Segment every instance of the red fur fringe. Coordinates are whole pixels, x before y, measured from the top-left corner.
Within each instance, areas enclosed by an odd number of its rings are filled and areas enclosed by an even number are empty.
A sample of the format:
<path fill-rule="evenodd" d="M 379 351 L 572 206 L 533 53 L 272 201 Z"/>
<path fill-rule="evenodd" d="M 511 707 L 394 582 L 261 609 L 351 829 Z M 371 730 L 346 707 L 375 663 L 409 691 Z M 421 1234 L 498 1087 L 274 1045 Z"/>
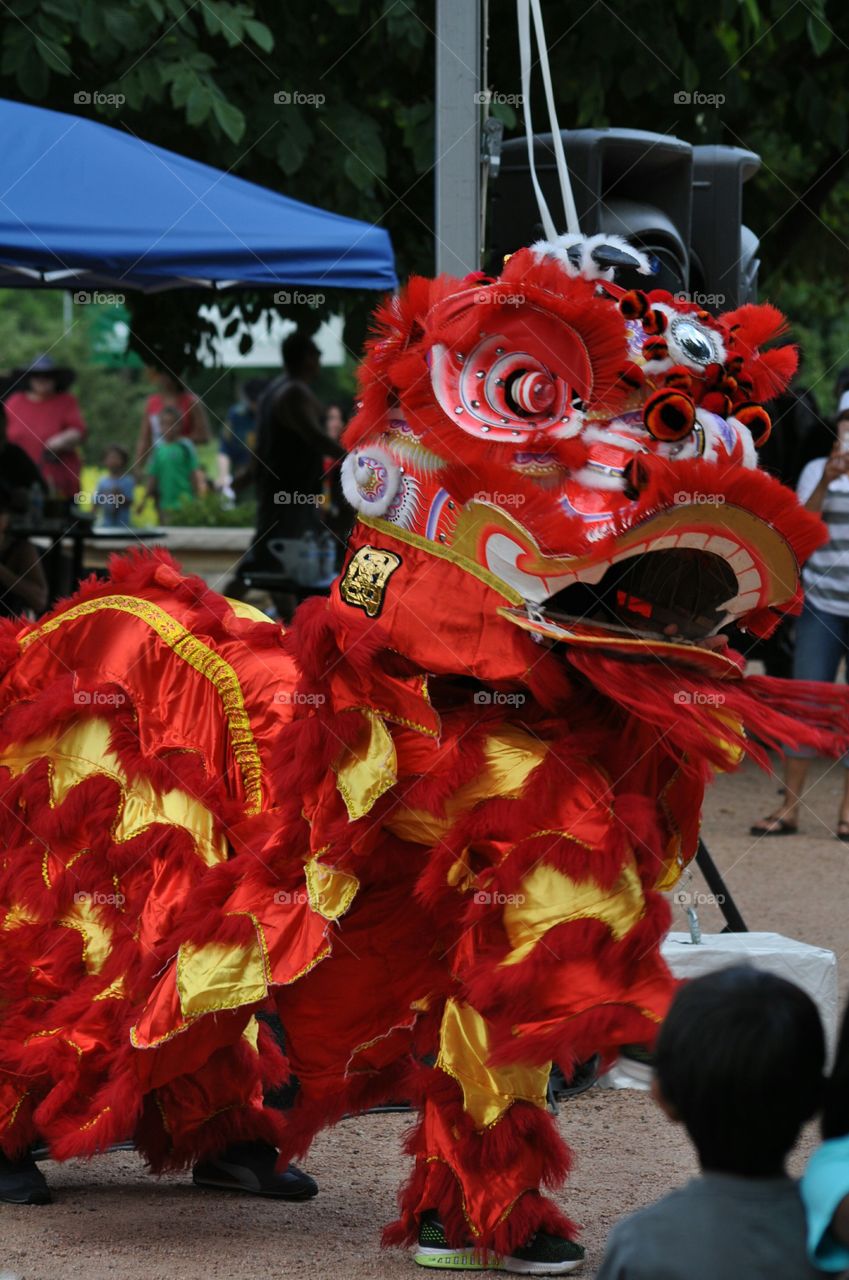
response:
<path fill-rule="evenodd" d="M 425 1139 L 425 1125 L 423 1120 L 416 1125 L 405 1142 L 405 1150 L 417 1160 L 409 1180 L 399 1195 L 400 1218 L 385 1229 L 383 1246 L 414 1244 L 417 1238 L 419 1216 L 427 1210 L 436 1210 L 451 1247 L 461 1247 L 473 1242 L 480 1250 L 504 1254 L 527 1243 L 535 1230 L 545 1230 L 573 1239 L 579 1228 L 551 1202 L 532 1189 L 523 1194 L 489 1236 L 472 1238 L 464 1209 L 462 1191 L 456 1174 L 440 1161 L 425 1163 L 429 1153 Z M 410 1077 L 410 1097 L 421 1106 L 425 1101 L 443 1111 L 456 1137 L 458 1167 L 474 1168 L 485 1186 L 489 1173 L 497 1174 L 519 1162 L 526 1144 L 543 1154 L 542 1185 L 550 1189 L 560 1186 L 568 1173 L 572 1159 L 549 1114 L 529 1104 L 516 1102 L 491 1129 L 476 1131 L 463 1107 L 457 1083 L 437 1070 L 419 1067 Z M 429 1192 L 429 1203 L 423 1203 L 426 1187 Z"/>
<path fill-rule="evenodd" d="M 680 667 L 669 668 L 653 663 L 651 681 L 635 682 L 633 662 L 574 649 L 566 649 L 566 660 L 598 691 L 637 719 L 659 728 L 658 745 L 690 774 L 704 779 L 707 764 L 725 771 L 736 763 L 735 755 L 746 753 L 765 769 L 770 768 L 765 748 L 775 749 L 808 747 L 823 754 L 840 756 L 849 748 L 849 690 L 830 685 L 755 677 L 722 680 Z"/>

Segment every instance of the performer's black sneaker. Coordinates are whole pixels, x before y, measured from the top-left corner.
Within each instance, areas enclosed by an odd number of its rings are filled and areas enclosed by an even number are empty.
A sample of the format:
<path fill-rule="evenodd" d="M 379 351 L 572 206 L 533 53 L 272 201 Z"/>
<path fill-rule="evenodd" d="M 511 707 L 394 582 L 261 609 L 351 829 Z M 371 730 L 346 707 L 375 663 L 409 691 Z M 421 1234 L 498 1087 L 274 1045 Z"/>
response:
<path fill-rule="evenodd" d="M 294 1201 L 309 1200 L 317 1194 L 318 1186 L 315 1180 L 291 1163 L 281 1174 L 274 1171 L 278 1155 L 276 1148 L 264 1142 L 234 1143 L 217 1156 L 198 1163 L 193 1167 L 193 1181 L 195 1186 L 204 1189 L 237 1191 L 257 1195 Z"/>
<path fill-rule="evenodd" d="M 434 1269 L 465 1271 L 481 1271 L 492 1270 L 525 1275 L 557 1275 L 570 1273 L 580 1267 L 585 1257 L 585 1249 L 580 1245 L 542 1231 L 537 1232 L 526 1246 L 516 1249 L 512 1255 L 489 1254 L 485 1260 L 475 1246 L 449 1247 L 441 1224 L 434 1214 L 424 1214 L 420 1224 L 418 1249 L 413 1259 L 418 1265 Z"/>
<path fill-rule="evenodd" d="M 30 1154 L 13 1162 L 0 1153 L 0 1201 L 22 1205 L 44 1205 L 52 1203 L 52 1196 L 45 1178 Z"/>

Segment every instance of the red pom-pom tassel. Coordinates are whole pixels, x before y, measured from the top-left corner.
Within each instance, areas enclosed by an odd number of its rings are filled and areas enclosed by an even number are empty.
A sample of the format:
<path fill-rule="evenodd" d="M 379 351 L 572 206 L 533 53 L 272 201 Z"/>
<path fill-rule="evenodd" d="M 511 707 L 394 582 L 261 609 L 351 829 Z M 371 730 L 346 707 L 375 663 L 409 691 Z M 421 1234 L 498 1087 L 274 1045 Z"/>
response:
<path fill-rule="evenodd" d="M 685 366 L 681 365 L 676 365 L 669 369 L 664 375 L 664 386 L 672 388 L 690 394 L 693 388 L 693 375 L 691 370 Z"/>
<path fill-rule="evenodd" d="M 668 320 L 666 313 L 657 308 L 651 308 L 642 318 L 642 326 L 645 332 L 651 335 L 661 335 L 666 331 Z"/>
<path fill-rule="evenodd" d="M 725 418 L 729 415 L 731 404 L 729 397 L 722 392 L 717 390 L 712 390 L 705 393 L 699 401 L 700 407 L 721 417 Z"/>
<path fill-rule="evenodd" d="M 647 361 L 658 361 L 667 359 L 669 355 L 668 348 L 666 341 L 663 337 L 650 337 L 644 342 L 642 350 L 644 356 Z"/>
<path fill-rule="evenodd" d="M 640 290 L 631 290 L 622 295 L 619 301 L 619 308 L 623 316 L 628 319 L 638 319 L 646 315 L 649 309 L 649 303 L 646 294 Z"/>
<path fill-rule="evenodd" d="M 618 381 L 620 385 L 637 391 L 643 387 L 645 380 L 642 370 L 637 364 L 631 362 L 622 369 L 619 375 Z"/>
<path fill-rule="evenodd" d="M 770 436 L 772 425 L 770 416 L 761 404 L 753 402 L 748 402 L 736 406 L 733 411 L 735 418 L 745 426 L 751 433 L 756 447 L 762 446 Z"/>
<path fill-rule="evenodd" d="M 673 388 L 665 388 L 655 392 L 646 402 L 643 411 L 644 424 L 650 435 L 658 441 L 671 442 L 681 440 L 692 431 L 695 421 L 695 405 L 689 396 Z"/>

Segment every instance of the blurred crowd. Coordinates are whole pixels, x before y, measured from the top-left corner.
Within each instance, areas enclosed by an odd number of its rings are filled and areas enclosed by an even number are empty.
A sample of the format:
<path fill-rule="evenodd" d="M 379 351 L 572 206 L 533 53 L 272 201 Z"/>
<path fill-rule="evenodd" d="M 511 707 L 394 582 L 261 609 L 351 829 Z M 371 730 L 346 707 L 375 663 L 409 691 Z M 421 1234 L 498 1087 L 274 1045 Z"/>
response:
<path fill-rule="evenodd" d="M 40 612 L 48 601 L 38 556 L 25 535 L 37 536 L 47 520 L 77 519 L 88 506 L 99 530 L 131 538 L 133 521 L 142 519 L 152 503 L 161 526 L 186 523 L 187 504 L 217 492 L 222 507 L 255 501 L 258 517 L 254 539 L 230 587 L 239 596 L 243 568 L 264 573 L 274 587 L 278 612 L 288 617 L 302 589 L 319 588 L 335 576 L 346 531 L 338 472 L 346 413 L 341 403 L 322 404 L 311 388 L 320 370 L 319 350 L 311 338 L 297 331 L 282 343 L 282 373 L 273 379 L 250 378 L 241 385 L 238 399 L 228 410 L 215 439 L 203 401 L 170 370 L 150 369 L 151 385 L 133 450 L 118 442 L 107 445 L 100 460 L 100 475 L 91 494 L 81 494 L 82 447 L 87 433 L 84 413 L 72 389 L 76 374 L 44 354 L 10 375 L 0 409 L 0 522 L 4 540 L 0 546 L 0 609 L 3 613 Z M 217 446 L 209 471 L 197 450 L 214 442 Z"/>

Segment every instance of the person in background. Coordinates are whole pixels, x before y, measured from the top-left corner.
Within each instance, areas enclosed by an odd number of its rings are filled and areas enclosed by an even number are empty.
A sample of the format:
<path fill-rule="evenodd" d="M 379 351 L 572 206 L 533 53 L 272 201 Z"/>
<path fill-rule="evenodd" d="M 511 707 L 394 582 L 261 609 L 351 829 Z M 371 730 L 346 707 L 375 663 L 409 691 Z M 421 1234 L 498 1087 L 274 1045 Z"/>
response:
<path fill-rule="evenodd" d="M 324 418 L 324 426 L 325 434 L 338 443 L 347 424 L 345 412 L 341 404 L 337 402 L 331 402 L 326 406 Z"/>
<path fill-rule="evenodd" d="M 0 400 L 0 474 L 3 478 L 3 483 L 9 490 L 14 511 L 22 513 L 27 511 L 31 491 L 34 485 L 45 496 L 48 491 L 48 486 L 39 468 L 26 451 L 18 445 L 10 443 L 7 437 L 7 419 L 5 405 Z"/>
<path fill-rule="evenodd" d="M 792 384 L 783 394 L 770 402 L 768 410 L 774 427 L 765 443 L 758 447 L 758 465 L 791 489 L 795 489 L 802 469 L 809 460 L 821 456 L 831 448 L 832 427 L 822 416 L 814 393 L 799 382 L 803 368 L 803 357 L 800 352 L 799 368 Z M 729 644 L 749 661 L 761 661 L 767 675 L 785 679 L 792 678 L 795 618 L 786 615 L 770 635 L 764 639 L 733 628 L 729 633 Z"/>
<path fill-rule="evenodd" d="M 217 488 L 226 496 L 233 498 L 251 485 L 253 474 L 252 468 L 257 438 L 257 408 L 262 395 L 268 385 L 266 380 L 258 378 L 246 381 L 241 388 L 241 399 L 228 410 L 226 421 L 219 440 Z"/>
<path fill-rule="evenodd" d="M 320 352 L 312 338 L 298 330 L 282 341 L 283 374 L 270 384 L 259 405 L 256 456 L 253 470 L 256 480 L 258 503 L 256 537 L 243 563 L 280 573 L 303 586 L 311 586 L 323 576 L 316 545 L 329 536 L 322 522 L 323 482 L 326 459 L 344 457 L 343 447 L 324 432 L 321 405 L 311 388 L 320 370 Z M 280 592 L 275 594 L 275 604 L 283 621 L 290 617 L 295 605 L 294 593 Z"/>
<path fill-rule="evenodd" d="M 849 404 L 839 414 L 835 426 L 834 444 L 830 454 L 811 461 L 804 468 L 799 478 L 796 494 L 808 509 L 821 515 L 829 531 L 829 541 L 813 553 L 804 566 L 802 576 L 805 599 L 802 612 L 796 622 L 793 679 L 834 682 L 841 660 L 849 654 Z M 795 835 L 798 831 L 798 817 L 811 757 L 787 750 L 784 771 L 784 800 L 777 810 L 750 828 L 751 835 L 762 836 Z M 838 840 L 849 843 L 849 756 L 843 756 L 844 786 L 835 835 Z"/>
<path fill-rule="evenodd" d="M 79 491 L 81 459 L 78 447 L 86 435 L 86 426 L 77 399 L 69 390 L 75 376 L 73 369 L 57 366 L 50 356 L 39 356 L 28 369 L 15 371 L 14 389 L 5 402 L 8 441 L 24 450 L 40 470 L 50 489 L 62 498 L 71 499 Z"/>
<path fill-rule="evenodd" d="M 653 1096 L 671 1122 L 683 1124 L 697 1152 L 702 1175 L 657 1202 L 618 1222 L 610 1233 L 598 1280 L 813 1280 L 817 1273 L 807 1260 L 805 1217 L 798 1184 L 785 1173 L 785 1162 L 803 1126 L 818 1110 L 822 1100 L 825 1050 L 823 1029 L 815 1003 L 799 987 L 775 975 L 740 966 L 709 973 L 681 987 L 657 1039 Z"/>
<path fill-rule="evenodd" d="M 165 405 L 160 412 L 161 437 L 158 445 L 152 452 L 147 463 L 147 496 L 153 498 L 156 503 L 160 522 L 164 524 L 175 523 L 180 506 L 184 499 L 203 496 L 207 491 L 207 480 L 192 442 L 182 434 L 182 416 L 175 406 Z"/>
<path fill-rule="evenodd" d="M 26 614 L 32 617 L 38 616 L 46 609 L 48 602 L 48 588 L 38 551 L 31 543 L 11 532 L 10 527 L 13 511 L 13 499 L 11 490 L 0 484 L 0 616 L 15 617 Z"/>
<path fill-rule="evenodd" d="M 129 528 L 135 485 L 134 479 L 128 471 L 129 456 L 127 450 L 116 443 L 108 446 L 103 455 L 103 464 L 108 472 L 98 480 L 94 497 L 94 501 L 99 523 L 102 528 Z"/>
<path fill-rule="evenodd" d="M 849 1004 L 842 1021 L 834 1065 L 826 1086 L 821 1121 L 822 1144 L 811 1156 L 801 1182 L 801 1193 L 807 1216 L 809 1257 L 815 1266 L 823 1272 L 843 1272 L 849 1268 Z"/>
<path fill-rule="evenodd" d="M 144 471 L 150 453 L 161 441 L 163 434 L 161 418 L 163 407 L 177 410 L 180 425 L 180 434 L 196 444 L 207 443 L 210 438 L 209 424 L 205 410 L 199 398 L 175 375 L 164 369 L 150 370 L 156 389 L 146 400 L 134 458 L 134 470 Z"/>
<path fill-rule="evenodd" d="M 345 500 L 341 482 L 341 456 L 325 456 L 324 464 L 323 490 L 325 499 L 322 515 L 323 524 L 337 545 L 337 566 L 353 523 L 354 513 Z M 325 408 L 324 429 L 327 436 L 338 443 L 347 425 L 347 418 L 343 406 L 337 402 L 331 402 Z"/>

